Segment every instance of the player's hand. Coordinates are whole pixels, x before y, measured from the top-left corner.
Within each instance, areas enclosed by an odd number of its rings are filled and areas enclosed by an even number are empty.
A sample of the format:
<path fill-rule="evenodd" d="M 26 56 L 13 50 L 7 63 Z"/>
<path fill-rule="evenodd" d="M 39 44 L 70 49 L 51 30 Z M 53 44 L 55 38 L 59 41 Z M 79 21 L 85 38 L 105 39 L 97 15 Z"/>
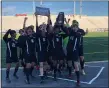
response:
<path fill-rule="evenodd" d="M 24 20 L 27 20 L 29 18 L 25 17 Z"/>
<path fill-rule="evenodd" d="M 64 21 L 67 22 L 66 18 L 64 18 Z"/>

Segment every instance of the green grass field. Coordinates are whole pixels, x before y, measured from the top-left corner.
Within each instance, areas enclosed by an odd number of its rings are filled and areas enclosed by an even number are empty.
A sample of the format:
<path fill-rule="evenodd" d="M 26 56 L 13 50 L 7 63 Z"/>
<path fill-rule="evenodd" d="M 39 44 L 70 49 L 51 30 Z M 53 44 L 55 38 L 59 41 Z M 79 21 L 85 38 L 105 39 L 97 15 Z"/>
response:
<path fill-rule="evenodd" d="M 85 36 L 84 39 L 84 51 L 85 61 L 89 61 L 87 62 L 92 61 L 99 61 L 108 60 L 108 32 L 93 32 L 95 33 L 90 33 Z M 1 59 L 2 63 L 2 67 L 6 67 L 5 58 L 6 46 L 3 40 L 2 41 L 2 47 L 1 48 L 2 52 L 1 56 L 2 54 Z M 14 66 L 14 65 L 15 64 L 11 65 Z"/>

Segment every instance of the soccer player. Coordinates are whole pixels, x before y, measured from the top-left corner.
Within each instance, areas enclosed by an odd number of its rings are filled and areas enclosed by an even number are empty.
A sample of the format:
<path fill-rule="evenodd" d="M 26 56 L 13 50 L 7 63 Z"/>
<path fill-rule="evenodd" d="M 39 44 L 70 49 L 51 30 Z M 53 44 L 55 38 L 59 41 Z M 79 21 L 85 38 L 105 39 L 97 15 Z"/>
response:
<path fill-rule="evenodd" d="M 83 75 L 85 75 L 84 66 L 84 62 L 85 64 L 84 58 L 83 45 L 83 36 L 86 34 L 84 30 L 79 28 L 79 24 L 80 23 L 76 22 L 78 29 L 78 31 L 77 32 L 82 36 L 78 37 L 78 40 L 79 44 L 78 42 L 79 55 L 80 61 L 81 71 Z"/>
<path fill-rule="evenodd" d="M 38 53 L 38 60 L 39 64 L 40 74 L 41 79 L 40 83 L 43 83 L 44 81 L 44 77 L 47 77 L 47 71 L 46 73 L 47 67 L 47 57 L 48 53 L 47 55 L 48 51 L 48 41 L 46 33 L 46 28 L 45 24 L 43 24 L 38 27 L 38 23 L 37 16 L 36 14 L 36 26 L 37 30 L 36 28 L 37 43 L 37 47 L 38 51 L 37 49 Z"/>
<path fill-rule="evenodd" d="M 23 71 L 25 74 L 25 66 L 26 66 L 24 61 L 24 57 L 25 47 L 26 46 L 25 43 L 26 39 L 26 35 L 23 29 L 20 29 L 19 31 L 20 37 L 19 35 L 18 42 L 20 51 L 19 58 L 20 61 L 22 66 L 23 66 Z"/>
<path fill-rule="evenodd" d="M 69 77 L 71 77 L 71 74 L 72 70 L 71 72 L 72 68 L 72 60 L 74 63 L 75 71 L 77 78 L 77 85 L 80 85 L 80 79 L 79 66 L 78 59 L 79 61 L 79 53 L 77 45 L 78 43 L 78 37 L 81 35 L 78 33 L 77 32 L 78 29 L 76 24 L 73 24 L 70 28 L 70 29 L 67 30 L 67 31 L 65 30 L 62 31 L 66 32 L 67 36 L 68 34 L 69 38 L 67 46 L 67 53 L 68 67 L 69 73 Z M 70 30 L 69 31 L 68 33 L 68 30 Z"/>
<path fill-rule="evenodd" d="M 59 34 L 60 30 L 59 26 L 57 25 L 55 25 L 53 31 L 54 29 L 53 42 L 53 64 L 54 70 L 53 68 L 54 72 L 54 80 L 56 80 L 56 73 L 58 70 L 60 77 L 61 75 L 61 68 L 63 63 L 64 57 L 63 44 L 63 39 L 61 35 Z"/>
<path fill-rule="evenodd" d="M 19 67 L 19 63 L 17 53 L 17 48 L 18 44 L 16 38 L 15 40 L 16 36 L 16 31 L 9 29 L 4 36 L 3 39 L 5 42 L 7 47 L 6 54 L 6 62 L 7 66 L 6 73 L 6 80 L 9 84 L 11 81 L 9 77 L 10 70 L 11 66 L 11 62 L 12 64 L 13 62 L 17 64 L 16 65 L 13 76 L 17 79 L 18 79 L 18 77 L 16 73 L 17 73 Z M 8 36 L 10 33 L 11 37 L 9 39 Z"/>
<path fill-rule="evenodd" d="M 25 50 L 24 54 L 25 52 L 24 57 L 26 65 L 25 71 L 26 77 L 25 83 L 26 82 L 28 84 L 30 84 L 29 76 L 31 76 L 33 79 L 34 77 L 32 74 L 32 72 L 34 68 L 36 61 L 37 61 L 36 56 L 36 37 L 33 36 L 33 29 L 30 25 L 26 30 L 27 34 L 25 43 L 26 47 L 25 45 Z"/>

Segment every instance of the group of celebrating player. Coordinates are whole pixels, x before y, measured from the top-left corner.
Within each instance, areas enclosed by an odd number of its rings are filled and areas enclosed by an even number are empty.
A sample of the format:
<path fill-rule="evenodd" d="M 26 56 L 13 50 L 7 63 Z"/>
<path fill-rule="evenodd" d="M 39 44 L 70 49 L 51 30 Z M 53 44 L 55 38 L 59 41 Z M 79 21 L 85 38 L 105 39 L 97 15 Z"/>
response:
<path fill-rule="evenodd" d="M 53 72 L 54 80 L 57 80 L 57 72 L 58 72 L 60 76 L 63 69 L 65 68 L 68 70 L 69 74 L 68 73 L 69 78 L 71 78 L 72 72 L 72 67 L 74 68 L 77 79 L 77 85 L 80 85 L 80 79 L 79 60 L 80 62 L 81 70 L 83 74 L 85 74 L 84 69 L 84 65 L 83 46 L 83 37 L 85 34 L 84 30 L 79 28 L 79 23 L 75 20 L 72 21 L 72 25 L 70 27 L 69 25 L 69 21 L 71 20 L 66 21 L 66 18 L 65 21 L 67 25 L 63 25 L 59 26 L 56 22 L 53 27 L 49 14 L 48 19 L 47 25 L 43 24 L 42 23 L 39 27 L 38 24 L 38 17 L 36 14 L 36 33 L 34 30 L 34 26 L 30 25 L 32 26 L 25 27 L 25 25 L 27 18 L 25 18 L 24 23 L 23 29 L 20 29 L 19 32 L 20 35 L 17 41 L 16 36 L 16 31 L 14 30 L 9 29 L 6 33 L 3 38 L 7 46 L 6 55 L 7 70 L 6 71 L 6 78 L 7 82 L 11 83 L 9 76 L 11 65 L 12 62 L 16 63 L 16 65 L 13 76 L 17 79 L 18 79 L 17 73 L 19 66 L 19 60 L 21 64 L 22 64 L 24 73 L 26 78 L 25 82 L 28 84 L 30 84 L 30 76 L 33 77 L 32 73 L 35 66 L 39 66 L 40 75 L 41 79 L 41 83 L 43 83 L 46 78 L 47 78 L 48 70 Z M 68 42 L 65 48 L 63 45 L 63 44 L 68 37 Z M 18 47 L 20 51 L 19 55 L 17 55 L 18 53 Z M 11 37 L 9 39 L 8 37 L 9 33 Z"/>

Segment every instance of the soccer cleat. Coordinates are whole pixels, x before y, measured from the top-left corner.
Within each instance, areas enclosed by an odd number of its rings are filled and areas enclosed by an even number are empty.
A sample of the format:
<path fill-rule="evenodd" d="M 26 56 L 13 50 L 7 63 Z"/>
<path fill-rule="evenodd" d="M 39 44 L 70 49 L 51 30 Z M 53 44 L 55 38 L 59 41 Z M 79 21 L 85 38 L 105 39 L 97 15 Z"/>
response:
<path fill-rule="evenodd" d="M 77 80 L 76 86 L 80 86 L 80 80 Z"/>
<path fill-rule="evenodd" d="M 73 77 L 70 75 L 68 75 L 68 78 L 71 79 Z"/>
<path fill-rule="evenodd" d="M 82 75 L 86 75 L 86 74 L 84 70 L 81 70 Z"/>
<path fill-rule="evenodd" d="M 30 84 L 29 80 L 25 79 L 25 83 L 28 84 Z"/>
<path fill-rule="evenodd" d="M 14 78 L 19 79 L 19 77 L 15 74 L 13 74 Z"/>
<path fill-rule="evenodd" d="M 11 80 L 8 78 L 6 78 L 6 82 L 9 83 L 11 83 Z"/>

